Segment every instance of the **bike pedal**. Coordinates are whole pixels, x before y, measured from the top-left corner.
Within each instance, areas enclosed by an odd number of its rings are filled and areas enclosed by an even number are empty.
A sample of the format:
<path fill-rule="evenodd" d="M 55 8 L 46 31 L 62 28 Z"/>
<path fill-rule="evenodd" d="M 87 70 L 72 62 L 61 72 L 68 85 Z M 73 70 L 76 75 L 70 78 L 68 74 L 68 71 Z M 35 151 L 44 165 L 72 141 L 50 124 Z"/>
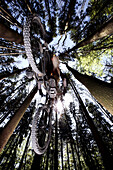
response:
<path fill-rule="evenodd" d="M 50 88 L 49 94 L 50 98 L 55 98 L 57 93 L 56 88 Z"/>

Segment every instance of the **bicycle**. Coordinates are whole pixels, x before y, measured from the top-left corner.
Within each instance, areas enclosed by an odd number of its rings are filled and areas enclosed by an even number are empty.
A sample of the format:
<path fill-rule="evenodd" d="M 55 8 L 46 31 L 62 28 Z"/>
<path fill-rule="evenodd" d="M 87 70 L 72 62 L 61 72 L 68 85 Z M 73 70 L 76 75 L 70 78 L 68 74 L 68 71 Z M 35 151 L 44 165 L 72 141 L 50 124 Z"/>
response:
<path fill-rule="evenodd" d="M 58 89 L 57 82 L 53 75 L 52 74 L 51 69 L 49 69 L 52 64 L 51 56 L 52 54 L 50 50 L 48 49 L 47 38 L 49 37 L 46 32 L 42 24 L 40 19 L 38 15 L 35 15 L 28 17 L 24 26 L 23 32 L 25 49 L 27 57 L 34 73 L 35 74 L 35 78 L 37 82 L 39 91 L 42 93 L 41 85 L 44 84 L 44 87 L 46 91 L 46 100 L 44 105 L 40 105 L 33 119 L 32 126 L 32 145 L 35 152 L 40 155 L 44 153 L 47 149 L 50 142 L 52 130 L 52 118 L 53 112 L 55 108 L 55 104 L 59 95 L 62 95 L 62 90 Z M 37 26 L 39 26 L 39 29 L 37 29 Z"/>

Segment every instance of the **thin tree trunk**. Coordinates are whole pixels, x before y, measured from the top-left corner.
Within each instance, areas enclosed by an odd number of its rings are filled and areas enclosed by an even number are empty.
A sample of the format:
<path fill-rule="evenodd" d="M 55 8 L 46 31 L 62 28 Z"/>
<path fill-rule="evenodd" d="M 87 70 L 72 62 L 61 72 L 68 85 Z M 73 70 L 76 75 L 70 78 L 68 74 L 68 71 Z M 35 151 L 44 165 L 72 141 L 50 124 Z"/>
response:
<path fill-rule="evenodd" d="M 78 133 L 76 133 L 76 146 L 74 140 L 73 141 L 74 147 L 77 154 L 78 159 L 79 169 L 82 170 L 82 167 L 80 159 L 80 155 L 79 148 L 80 150 L 79 146 L 78 142 L 79 144 L 78 137 Z M 73 112 L 73 116 L 75 120 L 76 124 L 76 132 L 78 132 L 78 124 L 77 119 L 75 114 Z"/>
<path fill-rule="evenodd" d="M 18 145 L 18 143 L 16 143 L 16 144 L 12 151 L 13 151 L 10 155 L 10 162 L 9 160 L 7 168 L 5 168 L 5 170 L 14 169 L 14 165 L 16 157 L 16 153 Z"/>
<path fill-rule="evenodd" d="M 45 170 L 48 170 L 48 166 L 49 154 L 50 146 L 48 146 L 47 153 L 46 165 Z"/>
<path fill-rule="evenodd" d="M 49 1 L 47 0 L 45 0 L 45 5 L 49 16 L 49 20 L 51 24 L 51 16 L 50 12 Z"/>
<path fill-rule="evenodd" d="M 22 53 L 18 52 L 19 53 L 16 52 L 14 53 L 0 53 L 0 56 L 10 56 L 15 55 L 13 56 L 18 55 L 22 55 L 26 53 L 24 52 L 20 52 Z"/>
<path fill-rule="evenodd" d="M 1 101 L 4 102 L 5 101 L 7 97 L 11 96 L 13 96 L 13 93 L 19 89 L 21 87 L 29 82 L 33 80 L 33 78 L 29 79 L 24 82 L 21 83 L 23 84 L 21 84 L 17 87 L 14 89 L 14 87 L 10 93 L 8 93 L 8 96 L 4 97 L 5 98 Z M 11 97 L 10 97 L 8 101 L 9 104 L 9 101 L 13 98 Z M 0 110 L 1 111 L 1 108 L 5 108 L 3 107 L 5 106 L 1 107 Z M 9 86 L 8 89 L 10 88 Z M 1 123 L 1 119 L 0 121 Z M 6 104 L 7 106 L 7 103 Z"/>
<path fill-rule="evenodd" d="M 26 68 L 22 68 L 24 69 L 18 69 L 14 71 L 11 73 L 7 71 L 3 73 L 0 73 L 0 80 L 14 75 L 14 74 L 18 74 L 21 73 L 21 72 L 26 70 Z"/>
<path fill-rule="evenodd" d="M 36 85 L 24 101 L 20 108 L 19 109 L 11 119 L 0 133 L 0 153 L 4 147 L 12 134 L 18 124 L 23 116 L 30 103 L 37 91 L 37 87 Z"/>
<path fill-rule="evenodd" d="M 0 124 L 6 119 L 9 114 L 10 116 L 11 110 L 12 112 L 12 107 L 10 108 L 9 106 L 8 111 L 8 112 L 3 115 L 0 119 Z M 21 100 L 22 99 L 22 95 L 21 93 L 18 99 L 14 101 L 13 106 L 13 107 L 17 105 Z M 0 111 L 3 110 L 4 106 L 1 110 L 0 108 Z M 6 107 L 7 104 L 8 103 L 4 104 Z M 12 106 L 12 105 L 11 104 L 11 106 Z"/>
<path fill-rule="evenodd" d="M 68 142 L 66 142 L 67 148 L 67 156 L 68 166 L 68 170 L 70 170 L 70 164 L 69 155 Z"/>
<path fill-rule="evenodd" d="M 70 71 L 71 71 L 77 80 L 81 82 L 84 86 L 86 86 L 91 93 L 97 100 L 102 106 L 104 106 L 113 116 L 113 86 L 110 84 L 102 81 L 91 76 L 85 75 L 84 75 L 73 69 L 67 65 L 67 67 L 69 70 Z"/>
<path fill-rule="evenodd" d="M 70 84 L 72 87 L 72 88 L 74 91 L 79 101 L 81 109 L 82 109 L 84 116 L 87 121 L 88 125 L 89 125 L 92 132 L 94 138 L 97 144 L 102 157 L 105 168 L 108 170 L 113 166 L 112 155 L 110 154 L 108 149 L 102 140 L 102 139 L 93 122 L 86 109 L 86 107 L 85 107 L 83 102 L 82 101 L 81 97 L 80 97 L 78 92 L 77 92 L 76 88 L 72 82 L 73 81 L 69 80 Z"/>
<path fill-rule="evenodd" d="M 53 153 L 54 147 L 54 137 L 55 139 L 54 133 L 54 129 L 52 132 L 52 136 L 51 140 L 52 144 L 52 150 L 51 155 L 50 159 L 51 157 L 50 166 L 50 170 L 54 170 L 54 155 L 53 157 L 54 151 Z"/>
<path fill-rule="evenodd" d="M 67 26 L 66 30 L 68 28 L 70 21 L 71 18 L 74 12 L 76 1 L 77 0 L 70 0 L 68 8 L 68 11 L 67 16 L 65 22 L 65 28 Z"/>
<path fill-rule="evenodd" d="M 56 119 L 55 132 L 55 149 L 54 162 L 54 170 L 58 170 L 58 138 L 57 125 L 57 111 L 56 113 Z"/>
<path fill-rule="evenodd" d="M 62 134 L 61 136 L 61 158 L 62 166 L 62 170 L 64 169 L 63 166 L 63 143 Z"/>
<path fill-rule="evenodd" d="M 18 44 L 23 44 L 23 36 L 19 34 L 15 31 L 8 27 L 2 23 L 0 23 L 0 38 L 3 38 L 9 41 L 14 42 Z"/>
<path fill-rule="evenodd" d="M 30 131 L 26 144 L 23 155 L 22 156 L 18 170 L 21 170 L 24 158 L 24 157 L 26 153 L 28 148 L 29 140 L 31 135 L 31 131 Z"/>
<path fill-rule="evenodd" d="M 0 6 L 0 10 L 4 17 L 4 13 L 6 17 L 4 18 L 7 20 L 12 22 L 12 25 L 14 22 L 14 26 L 16 22 L 16 26 L 22 29 L 22 25 L 13 17 L 9 11 L 5 9 Z"/>
<path fill-rule="evenodd" d="M 16 138 L 12 146 L 9 148 L 8 155 L 6 153 L 7 157 L 7 158 L 3 166 L 2 165 L 2 169 L 6 169 L 6 167 L 10 166 L 8 164 L 10 161 L 13 154 L 14 153 L 12 153 L 14 149 L 17 144 L 18 140 L 19 142 L 19 137 L 16 137 Z"/>
<path fill-rule="evenodd" d="M 76 170 L 76 163 L 75 159 L 73 146 L 72 142 L 72 140 L 74 144 L 73 136 L 72 138 L 72 133 L 70 129 L 69 123 L 67 118 L 66 111 L 65 113 L 66 121 L 68 126 L 69 132 L 70 141 L 72 152 L 74 165 L 74 166 Z M 67 145 L 67 147 L 68 147 L 68 146 Z M 67 153 L 68 155 L 68 152 Z M 70 167 L 69 166 L 69 168 L 70 168 Z"/>
<path fill-rule="evenodd" d="M 31 168 L 31 170 L 40 170 L 40 166 L 42 157 L 43 156 L 35 154 L 33 162 Z"/>
<path fill-rule="evenodd" d="M 25 52 L 25 50 L 21 48 L 16 47 L 16 48 L 12 46 L 13 47 L 1 46 L 0 47 L 0 48 L 4 49 L 8 49 L 12 51 L 18 51 Z"/>
<path fill-rule="evenodd" d="M 25 0 L 26 5 L 31 14 L 33 14 L 32 10 L 31 10 L 29 1 L 27 0 Z"/>
<path fill-rule="evenodd" d="M 0 159 L 2 163 L 2 159 L 7 155 L 8 150 L 12 149 L 11 148 L 12 143 L 13 145 L 15 138 L 15 134 L 14 137 L 10 138 L 9 145 L 8 144 L 7 148 L 5 148 L 4 152 L 0 155 Z M 12 136 L 13 136 L 13 135 L 12 134 Z"/>
<path fill-rule="evenodd" d="M 70 140 L 70 142 L 72 153 L 74 165 L 75 170 L 76 168 L 76 164 L 74 152 L 73 143 L 72 141 L 74 140 Z"/>
<path fill-rule="evenodd" d="M 74 50 L 89 44 L 90 43 L 91 43 L 102 38 L 111 34 L 113 34 L 113 17 L 112 17 L 108 20 L 110 21 L 108 21 L 104 24 L 103 24 L 101 28 L 92 34 L 87 38 L 83 40 L 72 48 L 66 51 L 65 53 L 69 53 L 69 52 L 74 51 Z M 64 53 L 60 54 L 63 55 Z"/>

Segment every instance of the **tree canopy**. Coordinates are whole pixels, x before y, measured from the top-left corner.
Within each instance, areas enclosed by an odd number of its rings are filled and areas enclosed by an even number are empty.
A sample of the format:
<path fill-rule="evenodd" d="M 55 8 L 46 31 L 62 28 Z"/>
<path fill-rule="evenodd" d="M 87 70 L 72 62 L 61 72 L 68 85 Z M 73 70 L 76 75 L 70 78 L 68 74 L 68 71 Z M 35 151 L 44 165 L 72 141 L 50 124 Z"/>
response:
<path fill-rule="evenodd" d="M 38 169 L 68 169 L 70 170 L 75 169 L 79 170 L 86 169 L 105 169 L 110 170 L 113 165 L 113 81 L 113 1 L 111 0 L 38 0 L 1 0 L 0 7 L 0 104 L 1 102 L 0 113 L 0 169 L 34 169 L 38 166 Z M 28 77 L 27 71 L 31 71 L 25 51 L 23 40 L 23 26 L 27 17 L 34 14 L 38 14 L 47 34 L 51 36 L 51 41 L 48 45 L 53 47 L 55 53 L 59 56 L 60 64 L 60 69 L 65 72 L 68 80 L 68 87 L 67 92 L 62 101 L 62 107 L 58 107 L 57 113 L 55 113 L 51 141 L 47 151 L 44 155 L 36 155 L 32 149 L 31 144 L 31 127 L 33 116 L 37 109 L 37 105 L 41 102 L 42 98 L 37 90 L 36 82 L 33 76 Z"/>

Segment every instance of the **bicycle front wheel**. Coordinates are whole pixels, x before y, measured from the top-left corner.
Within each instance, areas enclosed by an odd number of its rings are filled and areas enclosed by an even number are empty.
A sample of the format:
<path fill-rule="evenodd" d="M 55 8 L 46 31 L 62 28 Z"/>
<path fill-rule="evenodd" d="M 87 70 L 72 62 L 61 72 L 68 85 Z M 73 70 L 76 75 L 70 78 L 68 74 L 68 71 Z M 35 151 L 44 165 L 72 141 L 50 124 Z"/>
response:
<path fill-rule="evenodd" d="M 51 120 L 52 118 L 51 111 L 48 112 L 46 108 L 41 108 L 43 107 L 39 108 L 37 113 L 36 114 L 33 119 L 32 126 L 32 146 L 35 152 L 39 155 L 43 154 L 47 149 L 50 142 L 52 130 L 52 122 L 51 124 L 52 120 Z"/>
<path fill-rule="evenodd" d="M 26 53 L 29 63 L 31 66 L 33 71 L 39 76 L 44 76 L 44 73 L 41 67 L 40 66 L 40 62 L 44 57 L 43 53 L 44 54 L 43 48 L 45 45 L 48 51 L 48 47 L 46 43 L 44 43 L 42 44 L 41 40 L 44 40 L 47 36 L 46 32 L 42 24 L 40 18 L 36 15 L 32 15 L 34 16 L 31 16 L 27 18 L 25 23 L 24 24 L 23 30 L 24 44 Z"/>

